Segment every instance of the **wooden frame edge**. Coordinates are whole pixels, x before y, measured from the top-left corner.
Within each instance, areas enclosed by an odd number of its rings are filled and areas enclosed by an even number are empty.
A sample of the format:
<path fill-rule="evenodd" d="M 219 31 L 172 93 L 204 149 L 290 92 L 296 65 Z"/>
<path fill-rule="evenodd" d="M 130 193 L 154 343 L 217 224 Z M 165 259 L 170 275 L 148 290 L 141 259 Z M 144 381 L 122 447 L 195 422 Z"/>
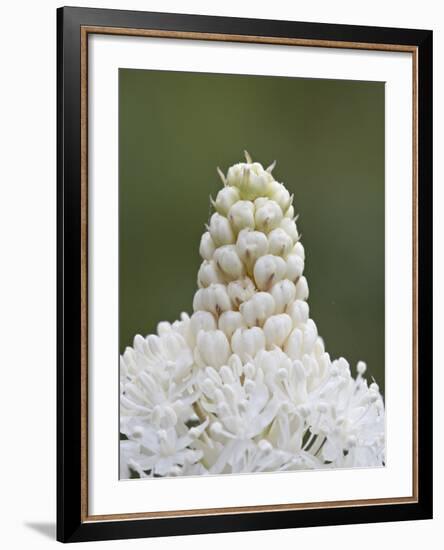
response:
<path fill-rule="evenodd" d="M 81 456 L 81 523 L 90 523 L 144 519 L 216 516 L 302 510 L 372 506 L 392 504 L 418 504 L 419 494 L 418 465 L 419 456 L 418 443 L 418 264 L 418 118 L 418 46 L 313 39 L 284 38 L 248 35 L 176 31 L 81 25 L 81 34 L 81 326 L 81 409 L 82 413 Z M 413 264 L 412 268 L 413 286 L 413 398 L 412 407 L 413 411 L 412 454 L 413 460 L 412 483 L 413 495 L 406 497 L 393 497 L 381 499 L 369 499 L 304 503 L 165 511 L 139 513 L 96 515 L 89 515 L 88 510 L 88 323 L 88 264 L 87 260 L 88 240 L 88 34 L 136 36 L 145 37 L 267 44 L 296 46 L 403 52 L 412 54 L 412 102 L 412 151 L 413 157 L 412 176 L 413 204 L 412 208 Z"/>

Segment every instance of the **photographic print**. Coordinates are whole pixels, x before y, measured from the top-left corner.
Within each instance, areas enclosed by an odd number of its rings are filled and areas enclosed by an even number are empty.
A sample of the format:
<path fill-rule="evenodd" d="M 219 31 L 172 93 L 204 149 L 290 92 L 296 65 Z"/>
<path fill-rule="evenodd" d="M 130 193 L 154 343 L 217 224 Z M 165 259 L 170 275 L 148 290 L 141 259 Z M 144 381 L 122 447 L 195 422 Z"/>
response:
<path fill-rule="evenodd" d="M 119 69 L 119 253 L 120 479 L 236 474 L 349 468 L 376 468 L 385 467 L 385 320 L 384 82 L 336 80 L 125 69 Z"/>
<path fill-rule="evenodd" d="M 432 129 L 432 31 L 422 30 L 67 7 L 57 10 L 58 122 L 58 222 L 57 539 L 68 542 L 426 519 L 432 517 Z"/>

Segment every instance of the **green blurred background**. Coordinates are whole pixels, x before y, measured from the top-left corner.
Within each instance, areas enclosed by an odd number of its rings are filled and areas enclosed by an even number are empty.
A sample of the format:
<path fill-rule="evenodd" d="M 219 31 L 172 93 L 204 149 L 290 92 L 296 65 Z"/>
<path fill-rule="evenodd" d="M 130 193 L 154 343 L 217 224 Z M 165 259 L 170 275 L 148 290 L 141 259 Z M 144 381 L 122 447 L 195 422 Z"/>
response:
<path fill-rule="evenodd" d="M 119 228 L 120 353 L 132 342 L 134 335 L 152 333 L 160 320 L 174 321 L 182 310 L 191 313 L 197 273 L 201 261 L 198 252 L 200 238 L 210 214 L 209 195 L 215 197 L 221 184 L 215 168 L 219 165 L 224 172 L 235 162 L 243 161 L 243 150 L 247 149 L 255 160 L 266 166 L 277 159 L 274 177 L 294 193 L 296 212 L 300 214 L 298 226 L 306 252 L 306 274 L 310 291 L 310 310 L 332 358 L 344 356 L 353 367 L 360 358 L 368 363 L 368 375 L 374 376 L 384 391 L 384 82 L 369 82 L 192 73 L 119 69 Z"/>

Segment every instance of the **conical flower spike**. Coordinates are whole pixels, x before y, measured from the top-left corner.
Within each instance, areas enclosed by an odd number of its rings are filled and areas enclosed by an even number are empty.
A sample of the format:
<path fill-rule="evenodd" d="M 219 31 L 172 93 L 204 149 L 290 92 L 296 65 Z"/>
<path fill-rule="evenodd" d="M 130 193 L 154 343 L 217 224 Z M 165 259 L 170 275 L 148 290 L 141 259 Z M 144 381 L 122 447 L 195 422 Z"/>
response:
<path fill-rule="evenodd" d="M 122 356 L 120 369 L 121 433 L 127 438 L 121 441 L 121 469 L 123 477 L 195 475 L 329 468 L 377 467 L 385 464 L 385 417 L 383 400 L 375 381 L 369 387 L 364 377 L 367 366 L 359 361 L 355 378 L 345 358 L 331 359 L 309 313 L 307 280 L 304 276 L 305 254 L 294 216 L 293 197 L 285 186 L 273 178 L 274 161 L 266 170 L 245 151 L 246 162 L 232 165 L 226 175 L 218 169 L 223 186 L 212 203 L 215 210 L 198 246 L 203 261 L 197 275 L 197 287 L 193 300 L 193 316 L 182 314 L 179 321 L 158 323 L 158 335 L 136 336 L 133 348 L 128 348 Z"/>

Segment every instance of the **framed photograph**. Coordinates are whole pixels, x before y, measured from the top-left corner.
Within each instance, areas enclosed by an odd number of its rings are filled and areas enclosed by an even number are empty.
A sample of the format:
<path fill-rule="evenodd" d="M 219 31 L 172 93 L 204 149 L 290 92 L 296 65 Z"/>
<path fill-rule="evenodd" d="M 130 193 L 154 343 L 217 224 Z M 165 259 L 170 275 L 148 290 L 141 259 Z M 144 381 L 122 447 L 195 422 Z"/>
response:
<path fill-rule="evenodd" d="M 58 540 L 66 542 L 432 518 L 432 31 L 77 8 L 58 9 Z"/>

